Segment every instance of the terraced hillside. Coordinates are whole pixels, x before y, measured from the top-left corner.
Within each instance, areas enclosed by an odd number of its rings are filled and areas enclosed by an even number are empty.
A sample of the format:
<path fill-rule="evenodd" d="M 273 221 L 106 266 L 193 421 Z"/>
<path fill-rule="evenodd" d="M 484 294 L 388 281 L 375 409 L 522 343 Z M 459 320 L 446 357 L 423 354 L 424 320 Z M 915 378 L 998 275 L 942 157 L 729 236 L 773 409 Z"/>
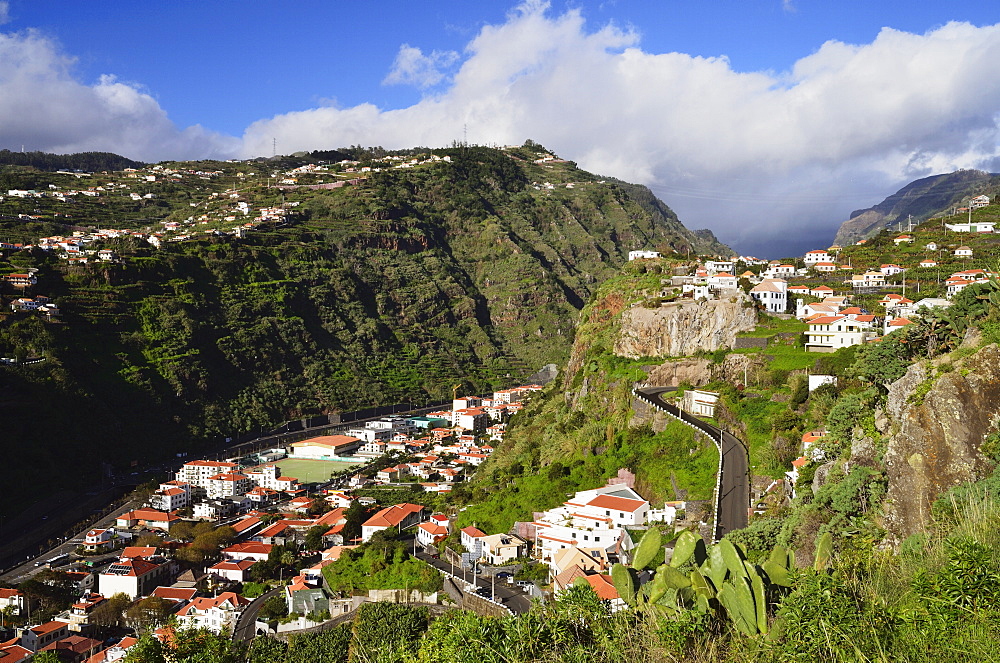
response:
<path fill-rule="evenodd" d="M 4 252 L 4 274 L 36 268 L 37 286 L 21 289 L 6 287 L 0 319 L 0 356 L 47 357 L 46 363 L 1 369 L 0 412 L 9 433 L 33 449 L 31 462 L 55 479 L 71 473 L 80 482 L 93 481 L 102 462 L 121 468 L 134 459 L 165 455 L 290 418 L 372 404 L 447 397 L 456 383 L 476 392 L 517 381 L 546 363 L 567 360 L 578 314 L 598 284 L 621 267 L 630 248 L 717 252 L 726 248 L 685 229 L 668 209 L 642 188 L 596 177 L 533 147 L 507 151 L 471 147 L 437 151 L 441 161 L 414 168 L 385 168 L 338 188 L 309 188 L 307 176 L 282 191 L 266 180 L 283 166 L 275 162 L 192 164 L 187 168 L 211 169 L 218 174 L 165 184 L 131 222 L 120 206 L 108 207 L 125 216 L 117 227 L 148 227 L 153 210 L 165 221 L 184 223 L 203 210 L 213 222 L 157 249 L 131 236 L 87 247 L 114 249 L 123 261 L 71 264 L 39 249 Z M 283 205 L 290 212 L 282 223 L 263 224 L 240 239 L 220 232 L 236 199 L 254 208 Z M 59 218 L 57 205 L 43 198 L 46 207 L 31 221 L 6 221 L 0 232 L 51 231 L 57 219 L 83 223 L 72 216 L 80 204 L 92 215 L 101 207 L 80 202 Z M 63 310 L 59 318 L 47 323 L 33 312 L 9 313 L 11 299 L 38 294 L 50 296 Z M 50 411 L 60 403 L 54 426 L 17 413 Z M 52 173 L 18 173 L 41 190 Z"/>

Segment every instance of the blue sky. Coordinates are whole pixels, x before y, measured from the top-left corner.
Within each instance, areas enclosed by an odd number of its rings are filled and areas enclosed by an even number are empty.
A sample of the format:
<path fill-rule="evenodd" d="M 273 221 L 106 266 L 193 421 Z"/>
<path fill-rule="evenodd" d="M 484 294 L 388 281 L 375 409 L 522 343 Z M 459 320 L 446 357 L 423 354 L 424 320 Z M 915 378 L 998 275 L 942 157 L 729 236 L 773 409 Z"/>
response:
<path fill-rule="evenodd" d="M 525 3 L 457 0 L 370 2 L 238 2 L 234 0 L 157 2 L 0 1 L 0 147 L 65 151 L 103 149 L 146 160 L 268 154 L 274 138 L 281 153 L 359 143 L 398 147 L 445 144 L 467 132 L 470 141 L 489 144 L 537 140 L 592 170 L 648 184 L 692 227 L 710 227 L 738 249 L 771 255 L 822 245 L 852 209 L 869 206 L 911 179 L 964 166 L 998 170 L 997 119 L 1000 112 L 1000 31 L 998 11 L 983 2 L 895 2 L 631 0 Z"/>

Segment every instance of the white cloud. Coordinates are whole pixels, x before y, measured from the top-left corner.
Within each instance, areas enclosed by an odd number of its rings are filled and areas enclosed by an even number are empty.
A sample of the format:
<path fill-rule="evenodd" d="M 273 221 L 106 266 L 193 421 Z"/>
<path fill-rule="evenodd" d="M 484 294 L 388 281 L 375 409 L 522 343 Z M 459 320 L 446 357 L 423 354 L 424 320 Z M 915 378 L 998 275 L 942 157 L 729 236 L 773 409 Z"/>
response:
<path fill-rule="evenodd" d="M 444 145 L 461 136 L 466 124 L 471 142 L 507 144 L 531 137 L 592 170 L 648 184 L 679 212 L 687 226 L 710 226 L 731 242 L 761 250 L 761 236 L 781 239 L 789 225 L 809 223 L 825 242 L 851 209 L 876 203 L 897 184 L 936 172 L 985 164 L 998 156 L 1000 27 L 950 23 L 920 36 L 886 28 L 869 44 L 826 43 L 782 74 L 734 71 L 725 57 L 708 58 L 642 51 L 638 34 L 609 25 L 590 31 L 578 9 L 554 15 L 544 3 L 532 2 L 515 9 L 503 24 L 484 27 L 468 45 L 450 84 L 411 107 L 384 111 L 367 104 L 346 108 L 322 108 L 286 114 L 252 124 L 244 134 L 244 155 L 266 154 L 273 136 L 290 151 L 362 143 L 388 146 Z M 403 58 L 405 46 L 396 65 L 411 57 L 416 85 L 437 75 L 433 57 L 418 51 Z"/>
<path fill-rule="evenodd" d="M 0 147 L 66 153 L 82 151 L 112 151 L 135 159 L 148 160 L 231 155 L 238 149 L 239 140 L 210 132 L 198 126 L 180 129 L 170 121 L 165 112 L 151 96 L 110 76 L 103 76 L 93 85 L 82 84 L 73 75 L 74 60 L 64 55 L 52 40 L 35 31 L 0 34 Z"/>
<path fill-rule="evenodd" d="M 9 10 L 9 2 L 6 0 L 2 0 L 0 3 L 0 25 L 6 24 L 11 21 Z"/>
<path fill-rule="evenodd" d="M 428 88 L 438 84 L 446 77 L 443 70 L 454 64 L 459 58 L 458 52 L 450 51 L 432 51 L 431 55 L 426 55 L 418 48 L 404 43 L 400 48 L 391 70 L 382 82 L 386 84 L 402 84 L 413 85 L 422 89 Z"/>

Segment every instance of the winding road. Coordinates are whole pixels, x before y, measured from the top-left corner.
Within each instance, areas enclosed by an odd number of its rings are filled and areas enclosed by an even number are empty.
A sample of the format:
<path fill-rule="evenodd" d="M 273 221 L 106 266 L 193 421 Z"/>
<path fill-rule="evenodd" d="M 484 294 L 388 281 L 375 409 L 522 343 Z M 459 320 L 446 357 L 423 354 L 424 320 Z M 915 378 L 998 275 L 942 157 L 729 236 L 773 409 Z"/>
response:
<path fill-rule="evenodd" d="M 718 541 L 729 532 L 746 527 L 748 523 L 750 500 L 749 463 L 747 448 L 743 442 L 731 434 L 696 417 L 665 401 L 662 395 L 675 391 L 676 387 L 645 387 L 633 389 L 634 395 L 643 401 L 707 435 L 715 442 L 720 451 L 720 463 L 716 489 L 716 519 L 714 540 Z"/>
<path fill-rule="evenodd" d="M 233 630 L 233 640 L 239 642 L 250 643 L 256 635 L 256 626 L 257 616 L 265 601 L 273 596 L 280 594 L 284 592 L 284 586 L 272 589 L 253 600 L 241 613 Z"/>

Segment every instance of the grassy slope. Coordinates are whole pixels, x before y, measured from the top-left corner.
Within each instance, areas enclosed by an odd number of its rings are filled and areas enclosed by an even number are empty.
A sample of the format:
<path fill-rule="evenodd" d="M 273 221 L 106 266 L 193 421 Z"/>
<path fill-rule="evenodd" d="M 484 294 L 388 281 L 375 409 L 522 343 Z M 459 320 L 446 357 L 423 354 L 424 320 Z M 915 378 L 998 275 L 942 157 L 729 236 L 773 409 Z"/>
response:
<path fill-rule="evenodd" d="M 556 506 L 574 491 L 600 486 L 621 467 L 636 472 L 638 490 L 652 502 L 682 498 L 707 499 L 712 495 L 718 460 L 716 446 L 679 422 L 670 422 L 661 434 L 646 427 L 630 428 L 633 384 L 645 377 L 644 367 L 663 360 L 652 358 L 629 360 L 609 353 L 623 311 L 631 302 L 642 301 L 660 289 L 661 274 L 640 273 L 631 266 L 600 286 L 593 300 L 583 309 L 574 347 L 574 367 L 561 383 L 552 385 L 520 414 L 491 460 L 481 470 L 474 483 L 458 496 L 474 503 L 462 513 L 461 524 L 474 523 L 491 531 L 505 531 L 513 521 L 530 519 L 531 513 Z"/>

